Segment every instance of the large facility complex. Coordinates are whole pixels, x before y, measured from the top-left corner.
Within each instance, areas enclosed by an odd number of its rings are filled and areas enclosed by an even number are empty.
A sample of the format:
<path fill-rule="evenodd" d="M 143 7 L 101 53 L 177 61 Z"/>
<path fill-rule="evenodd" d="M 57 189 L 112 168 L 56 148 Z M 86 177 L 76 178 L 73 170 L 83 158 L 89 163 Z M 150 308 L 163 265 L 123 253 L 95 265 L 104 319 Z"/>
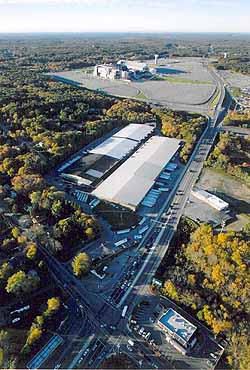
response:
<path fill-rule="evenodd" d="M 94 77 L 99 77 L 105 79 L 112 79 L 110 80 L 118 79 L 122 79 L 127 80 L 136 79 L 147 76 L 149 77 L 153 71 L 151 71 L 146 63 L 139 62 L 137 61 L 121 60 L 114 64 L 100 64 L 95 66 L 93 74 Z"/>
<path fill-rule="evenodd" d="M 177 165 L 170 162 L 180 147 L 181 141 L 176 139 L 159 136 L 152 136 L 156 124 L 151 122 L 147 124 L 131 124 L 123 128 L 96 146 L 79 154 L 62 165 L 58 170 L 62 178 L 81 187 L 88 192 L 100 199 L 114 203 L 136 210 L 140 204 L 147 207 L 153 207 L 162 191 L 168 190 L 164 186 L 157 190 L 152 188 L 158 179 L 160 184 L 170 177 L 170 172 L 175 170 Z"/>
<path fill-rule="evenodd" d="M 176 349 L 185 354 L 194 346 L 197 340 L 195 335 L 197 328 L 191 323 L 170 307 L 160 318 L 158 321 L 158 324 L 165 333 L 167 339 Z"/>
<path fill-rule="evenodd" d="M 135 210 L 149 191 L 157 178 L 168 164 L 180 147 L 180 140 L 157 136 L 152 136 L 149 140 L 144 143 L 136 152 L 115 171 L 94 190 L 93 194 L 99 198 L 123 205 L 132 209 Z"/>
<path fill-rule="evenodd" d="M 84 152 L 76 156 L 68 161 L 59 168 L 58 171 L 63 178 L 78 185 L 89 187 L 90 186 L 95 186 L 103 177 L 107 173 L 116 165 L 130 154 L 137 149 L 139 145 L 151 135 L 154 130 L 154 125 L 148 124 L 130 124 L 92 149 Z"/>

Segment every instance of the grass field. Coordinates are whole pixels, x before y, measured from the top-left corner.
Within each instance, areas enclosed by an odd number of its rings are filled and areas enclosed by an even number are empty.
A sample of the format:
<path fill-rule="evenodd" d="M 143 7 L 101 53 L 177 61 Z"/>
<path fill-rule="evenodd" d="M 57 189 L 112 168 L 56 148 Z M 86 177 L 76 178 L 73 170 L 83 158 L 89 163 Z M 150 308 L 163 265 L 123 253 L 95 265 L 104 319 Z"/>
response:
<path fill-rule="evenodd" d="M 176 83 L 191 84 L 200 85 L 207 84 L 211 84 L 211 82 L 209 81 L 193 80 L 185 78 L 174 76 L 163 76 L 162 79 L 171 83 Z"/>

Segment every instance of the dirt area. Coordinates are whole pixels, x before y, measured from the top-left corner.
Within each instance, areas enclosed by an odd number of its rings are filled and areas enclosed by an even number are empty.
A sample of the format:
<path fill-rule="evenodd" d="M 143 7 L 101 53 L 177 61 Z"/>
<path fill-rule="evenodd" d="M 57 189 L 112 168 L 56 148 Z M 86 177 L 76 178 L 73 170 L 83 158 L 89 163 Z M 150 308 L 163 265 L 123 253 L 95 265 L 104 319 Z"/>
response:
<path fill-rule="evenodd" d="M 228 229 L 232 229 L 236 231 L 241 229 L 246 223 L 250 222 L 250 189 L 244 184 L 227 175 L 208 168 L 203 171 L 199 181 L 197 185 L 198 187 L 209 191 L 215 194 L 220 197 L 226 201 L 230 204 L 230 208 L 236 215 L 236 220 L 227 226 Z"/>

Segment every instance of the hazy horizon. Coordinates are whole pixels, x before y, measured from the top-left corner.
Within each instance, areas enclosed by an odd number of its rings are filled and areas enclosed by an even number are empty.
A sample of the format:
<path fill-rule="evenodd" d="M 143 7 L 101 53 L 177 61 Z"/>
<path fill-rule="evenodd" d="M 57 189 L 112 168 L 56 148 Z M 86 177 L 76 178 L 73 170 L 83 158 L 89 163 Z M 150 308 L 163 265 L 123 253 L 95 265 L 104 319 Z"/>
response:
<path fill-rule="evenodd" d="M 246 0 L 198 0 L 116 0 L 0 0 L 0 33 L 7 33 L 101 33 L 200 33 L 250 33 L 249 21 L 250 2 Z"/>

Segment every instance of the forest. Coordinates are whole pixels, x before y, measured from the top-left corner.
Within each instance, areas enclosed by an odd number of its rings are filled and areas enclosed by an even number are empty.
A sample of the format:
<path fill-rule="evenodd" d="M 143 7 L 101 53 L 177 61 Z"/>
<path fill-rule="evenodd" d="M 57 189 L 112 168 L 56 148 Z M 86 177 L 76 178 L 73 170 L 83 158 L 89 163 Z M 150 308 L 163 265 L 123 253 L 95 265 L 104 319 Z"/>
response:
<path fill-rule="evenodd" d="M 245 137 L 236 136 L 235 134 L 231 133 L 220 133 L 218 141 L 213 150 L 210 154 L 206 162 L 206 165 L 222 171 L 229 175 L 233 176 L 247 184 L 248 186 L 250 185 L 249 162 L 250 144 L 250 140 L 249 136 Z"/>
<path fill-rule="evenodd" d="M 182 140 L 184 144 L 180 152 L 180 158 L 184 164 L 187 162 L 193 150 L 196 143 L 197 142 L 206 126 L 206 118 L 199 115 L 182 112 L 183 113 L 178 112 L 162 110 L 156 110 L 155 112 L 158 119 L 160 123 L 161 128 L 161 132 L 164 136 L 176 138 Z"/>
<path fill-rule="evenodd" d="M 250 227 L 249 223 L 242 232 L 215 232 L 210 225 L 202 224 L 198 226 L 183 218 L 178 226 L 177 235 L 173 243 L 174 253 L 174 261 L 165 260 L 160 268 L 162 278 L 164 282 L 162 293 L 175 301 L 208 326 L 218 338 L 226 339 L 225 363 L 220 365 L 224 368 L 226 362 L 232 369 L 247 370 L 250 364 L 249 321 L 249 294 L 250 290 L 249 269 L 249 247 Z"/>
<path fill-rule="evenodd" d="M 233 111 L 229 113 L 223 122 L 223 124 L 227 126 L 228 125 L 236 126 L 246 128 L 250 128 L 250 111 L 245 110 L 247 111 L 243 112 L 239 112 Z"/>

